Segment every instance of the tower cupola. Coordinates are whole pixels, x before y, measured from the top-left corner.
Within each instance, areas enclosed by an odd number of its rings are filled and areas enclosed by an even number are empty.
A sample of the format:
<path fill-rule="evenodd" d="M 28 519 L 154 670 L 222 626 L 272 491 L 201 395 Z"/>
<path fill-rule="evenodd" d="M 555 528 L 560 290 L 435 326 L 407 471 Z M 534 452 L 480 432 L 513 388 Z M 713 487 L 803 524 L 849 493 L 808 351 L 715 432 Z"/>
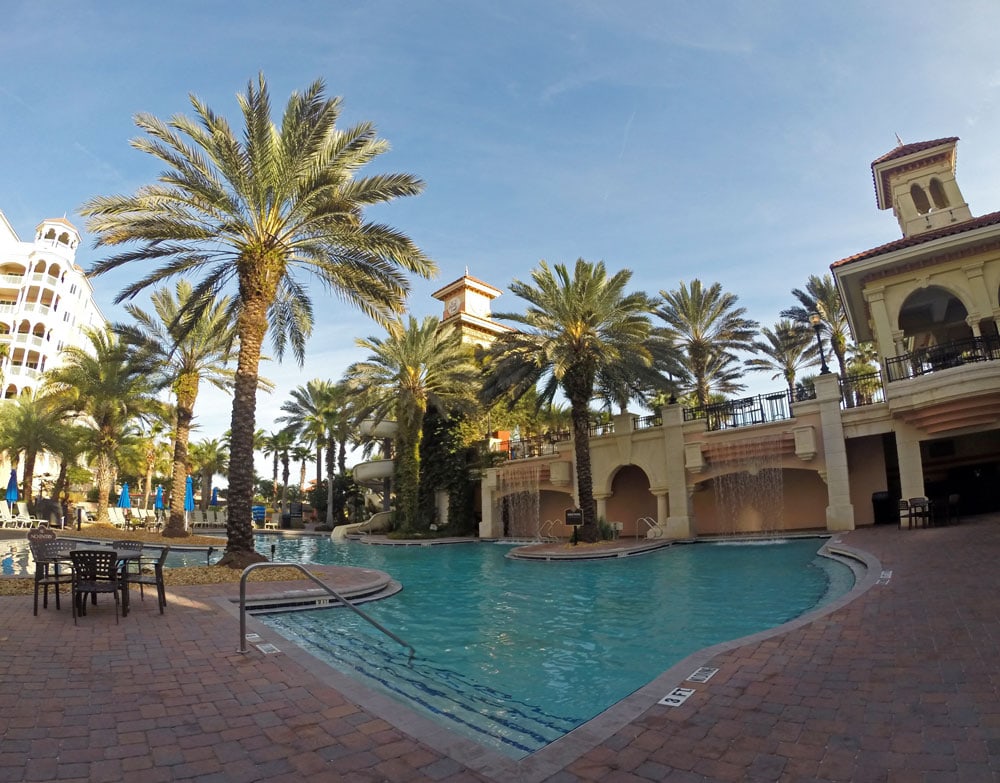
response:
<path fill-rule="evenodd" d="M 971 220 L 971 212 L 961 193 L 955 178 L 957 136 L 929 141 L 900 145 L 874 161 L 872 166 L 878 209 L 892 209 L 905 238 L 918 235 L 928 231 Z"/>

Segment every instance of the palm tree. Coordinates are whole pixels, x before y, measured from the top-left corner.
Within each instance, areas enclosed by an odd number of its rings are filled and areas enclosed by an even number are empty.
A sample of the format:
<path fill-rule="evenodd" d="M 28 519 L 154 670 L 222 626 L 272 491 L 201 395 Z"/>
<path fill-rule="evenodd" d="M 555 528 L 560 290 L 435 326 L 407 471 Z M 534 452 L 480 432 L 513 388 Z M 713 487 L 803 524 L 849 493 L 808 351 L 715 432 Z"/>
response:
<path fill-rule="evenodd" d="M 308 444 L 303 442 L 299 442 L 291 449 L 291 459 L 299 463 L 300 467 L 300 476 L 299 487 L 300 497 L 304 497 L 306 478 L 307 464 L 313 455 L 312 447 Z"/>
<path fill-rule="evenodd" d="M 274 431 L 261 437 L 259 449 L 265 456 L 271 456 L 273 465 L 272 484 L 272 506 L 278 506 L 278 485 L 279 466 L 283 452 L 290 448 L 294 438 L 293 432 L 287 428 L 282 430 Z M 283 500 L 282 507 L 278 510 L 283 510 Z"/>
<path fill-rule="evenodd" d="M 163 412 L 163 406 L 154 397 L 158 389 L 154 381 L 154 367 L 145 356 L 139 355 L 109 330 L 87 330 L 90 346 L 70 346 L 64 349 L 60 366 L 49 371 L 45 380 L 47 387 L 68 396 L 70 409 L 82 416 L 82 421 L 88 428 L 89 442 L 85 450 L 93 457 L 98 494 L 97 520 L 107 522 L 108 499 L 117 464 L 117 452 L 137 431 L 137 422 Z"/>
<path fill-rule="evenodd" d="M 504 334 L 488 349 L 483 399 L 490 404 L 505 396 L 513 402 L 541 384 L 539 404 L 550 404 L 560 388 L 569 402 L 573 429 L 578 493 L 584 523 L 579 533 L 583 541 L 597 541 L 598 531 L 589 448 L 590 405 L 600 373 L 611 374 L 617 366 L 639 362 L 652 363 L 653 358 L 645 343 L 652 329 L 648 314 L 653 305 L 645 293 L 624 293 L 632 274 L 625 269 L 608 278 L 603 262 L 593 263 L 578 258 L 572 276 L 565 265 L 542 262 L 532 273 L 533 285 L 515 279 L 509 289 L 530 304 L 525 314 L 499 314 L 495 317 L 520 323 L 525 330 Z"/>
<path fill-rule="evenodd" d="M 347 370 L 346 377 L 356 390 L 362 403 L 361 416 L 379 421 L 394 417 L 398 424 L 397 461 L 395 471 L 398 516 L 401 530 L 413 530 L 418 518 L 418 494 L 420 470 L 419 450 L 425 415 L 430 407 L 445 416 L 471 403 L 471 391 L 479 375 L 479 369 L 474 362 L 472 348 L 463 342 L 455 329 L 438 330 L 439 320 L 435 317 L 427 317 L 420 323 L 411 315 L 406 326 L 401 323 L 393 326 L 385 338 L 358 339 L 357 344 L 371 352 L 366 360 L 354 364 Z"/>
<path fill-rule="evenodd" d="M 737 358 L 733 352 L 739 350 L 752 351 L 758 323 L 744 317 L 746 309 L 737 306 L 738 296 L 723 291 L 719 282 L 705 288 L 699 279 L 693 279 L 689 288 L 682 280 L 678 289 L 671 291 L 660 291 L 662 303 L 655 313 L 666 322 L 669 335 L 675 347 L 681 350 L 683 376 L 690 379 L 689 390 L 693 392 L 700 406 L 706 405 L 712 392 L 734 393 L 746 387 L 738 381 L 741 377 Z"/>
<path fill-rule="evenodd" d="M 761 336 L 765 339 L 754 341 L 753 346 L 758 356 L 745 361 L 749 369 L 765 372 L 772 371 L 771 379 L 783 378 L 787 385 L 790 394 L 794 394 L 796 374 L 800 369 L 813 363 L 818 355 L 818 349 L 809 330 L 787 319 L 782 319 L 775 323 L 774 328 L 762 327 Z"/>
<path fill-rule="evenodd" d="M 144 113 L 134 121 L 145 134 L 132 144 L 167 165 L 157 184 L 146 185 L 133 194 L 94 198 L 81 207 L 99 246 L 132 246 L 93 265 L 97 275 L 139 262 L 149 269 L 117 294 L 118 303 L 173 277 L 198 279 L 184 313 L 191 323 L 225 290 L 236 290 L 230 310 L 238 340 L 232 414 L 227 547 L 222 563 L 239 569 L 262 558 L 254 551 L 251 509 L 254 490 L 253 450 L 259 365 L 263 343 L 269 333 L 278 360 L 289 344 L 300 366 L 313 322 L 312 302 L 301 276 L 308 272 L 327 290 L 324 301 L 337 297 L 385 325 L 403 310 L 409 287 L 404 271 L 430 277 L 437 268 L 408 237 L 384 224 L 364 220 L 364 209 L 421 192 L 424 184 L 410 175 L 389 173 L 360 177 L 357 171 L 389 148 L 369 122 L 339 129 L 340 98 L 327 98 L 321 79 L 289 98 L 280 128 L 272 122 L 270 96 L 262 73 L 238 98 L 245 126 L 240 134 L 194 95 L 190 98 L 196 118 L 177 115 L 166 122 Z"/>
<path fill-rule="evenodd" d="M 190 456 L 192 467 L 201 474 L 201 510 L 207 510 L 212 495 L 212 477 L 216 474 L 224 473 L 228 466 L 228 451 L 224 443 L 218 439 L 204 439 L 191 445 Z"/>
<path fill-rule="evenodd" d="M 155 314 L 150 314 L 133 304 L 126 304 L 125 309 L 136 321 L 135 325 L 116 324 L 115 330 L 125 339 L 137 345 L 157 360 L 165 383 L 169 385 L 176 401 L 172 473 L 172 487 L 183 487 L 189 472 L 188 445 L 199 387 L 203 380 L 224 391 L 232 389 L 233 373 L 229 368 L 235 336 L 234 324 L 229 320 L 230 297 L 222 296 L 204 308 L 191 311 L 192 286 L 186 279 L 176 282 L 176 296 L 167 288 L 156 289 L 151 297 Z M 182 537 L 190 534 L 186 529 L 182 504 L 173 504 L 163 532 L 165 537 Z"/>
<path fill-rule="evenodd" d="M 15 399 L 6 401 L 0 406 L 0 448 L 11 456 L 11 462 L 16 464 L 18 455 L 23 455 L 22 481 L 24 500 L 30 505 L 33 500 L 34 469 L 38 455 L 44 452 L 57 453 L 62 445 L 61 435 L 65 427 L 66 410 L 64 397 L 54 394 L 35 391 L 23 394 Z"/>
<path fill-rule="evenodd" d="M 821 277 L 811 274 L 804 289 L 793 289 L 791 293 L 799 300 L 800 305 L 786 309 L 781 312 L 781 317 L 791 319 L 804 327 L 812 329 L 810 318 L 815 312 L 820 318 L 821 330 L 824 334 L 837 361 L 841 378 L 847 376 L 847 345 L 851 338 L 845 310 L 840 293 L 831 275 L 825 274 Z"/>
<path fill-rule="evenodd" d="M 282 404 L 281 409 L 287 414 L 276 419 L 292 429 L 299 438 L 315 446 L 316 470 L 316 486 L 321 487 L 323 452 L 326 448 L 328 466 L 328 478 L 332 478 L 333 462 L 336 451 L 335 431 L 339 420 L 343 396 L 339 386 L 329 381 L 315 379 L 291 391 L 291 399 Z M 333 526 L 332 503 L 327 504 L 327 524 Z M 332 492 L 332 481 L 328 487 Z"/>

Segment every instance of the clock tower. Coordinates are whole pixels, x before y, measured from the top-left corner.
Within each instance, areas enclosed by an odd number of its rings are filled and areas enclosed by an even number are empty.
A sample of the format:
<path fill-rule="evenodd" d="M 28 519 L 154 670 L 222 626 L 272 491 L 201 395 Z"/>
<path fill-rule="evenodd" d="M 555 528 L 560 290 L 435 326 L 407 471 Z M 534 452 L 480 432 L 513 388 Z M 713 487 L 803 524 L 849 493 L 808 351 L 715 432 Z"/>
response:
<path fill-rule="evenodd" d="M 498 335 L 514 330 L 493 320 L 490 308 L 490 302 L 501 295 L 502 291 L 482 281 L 470 276 L 467 269 L 465 275 L 439 289 L 432 294 L 434 298 L 444 303 L 444 311 L 441 321 L 441 328 L 451 327 L 458 328 L 464 341 L 486 346 L 492 343 Z"/>

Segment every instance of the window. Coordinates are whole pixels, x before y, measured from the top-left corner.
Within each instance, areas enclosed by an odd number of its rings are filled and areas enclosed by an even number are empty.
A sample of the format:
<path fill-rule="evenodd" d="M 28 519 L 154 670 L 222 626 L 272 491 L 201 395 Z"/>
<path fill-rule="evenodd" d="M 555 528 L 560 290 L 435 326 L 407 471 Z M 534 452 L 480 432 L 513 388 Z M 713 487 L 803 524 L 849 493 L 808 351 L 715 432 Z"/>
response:
<path fill-rule="evenodd" d="M 929 188 L 935 209 L 944 209 L 949 207 L 949 203 L 948 198 L 945 192 L 944 187 L 940 180 L 936 178 L 932 178 L 929 184 Z"/>
<path fill-rule="evenodd" d="M 910 195 L 919 214 L 926 214 L 930 212 L 931 206 L 928 198 L 922 187 L 914 182 L 910 189 Z"/>

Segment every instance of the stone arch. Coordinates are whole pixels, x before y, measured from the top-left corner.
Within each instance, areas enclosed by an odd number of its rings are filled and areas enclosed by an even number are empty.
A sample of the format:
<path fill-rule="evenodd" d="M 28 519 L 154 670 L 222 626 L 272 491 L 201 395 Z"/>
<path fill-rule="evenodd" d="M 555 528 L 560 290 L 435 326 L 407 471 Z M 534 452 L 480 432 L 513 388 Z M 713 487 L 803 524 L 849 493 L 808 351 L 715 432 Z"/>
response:
<path fill-rule="evenodd" d="M 910 188 L 910 194 L 917 212 L 922 215 L 928 214 L 931 209 L 931 203 L 924 189 L 918 183 L 913 183 Z"/>
<path fill-rule="evenodd" d="M 647 528 L 637 523 L 638 519 L 645 517 L 657 520 L 657 508 L 656 497 L 650 492 L 650 482 L 647 472 L 641 467 L 634 464 L 626 464 L 618 467 L 610 478 L 610 496 L 606 501 L 606 519 L 610 522 L 622 522 L 621 535 L 627 537 L 644 537 Z"/>
<path fill-rule="evenodd" d="M 929 183 L 929 190 L 932 202 L 935 209 L 947 209 L 950 205 L 949 200 L 943 185 L 937 177 L 932 177 Z"/>
<path fill-rule="evenodd" d="M 914 291 L 907 296 L 900 308 L 897 317 L 897 327 L 903 334 L 909 350 L 918 350 L 958 340 L 972 338 L 973 332 L 967 321 L 969 308 L 956 293 L 942 286 L 932 285 Z"/>

